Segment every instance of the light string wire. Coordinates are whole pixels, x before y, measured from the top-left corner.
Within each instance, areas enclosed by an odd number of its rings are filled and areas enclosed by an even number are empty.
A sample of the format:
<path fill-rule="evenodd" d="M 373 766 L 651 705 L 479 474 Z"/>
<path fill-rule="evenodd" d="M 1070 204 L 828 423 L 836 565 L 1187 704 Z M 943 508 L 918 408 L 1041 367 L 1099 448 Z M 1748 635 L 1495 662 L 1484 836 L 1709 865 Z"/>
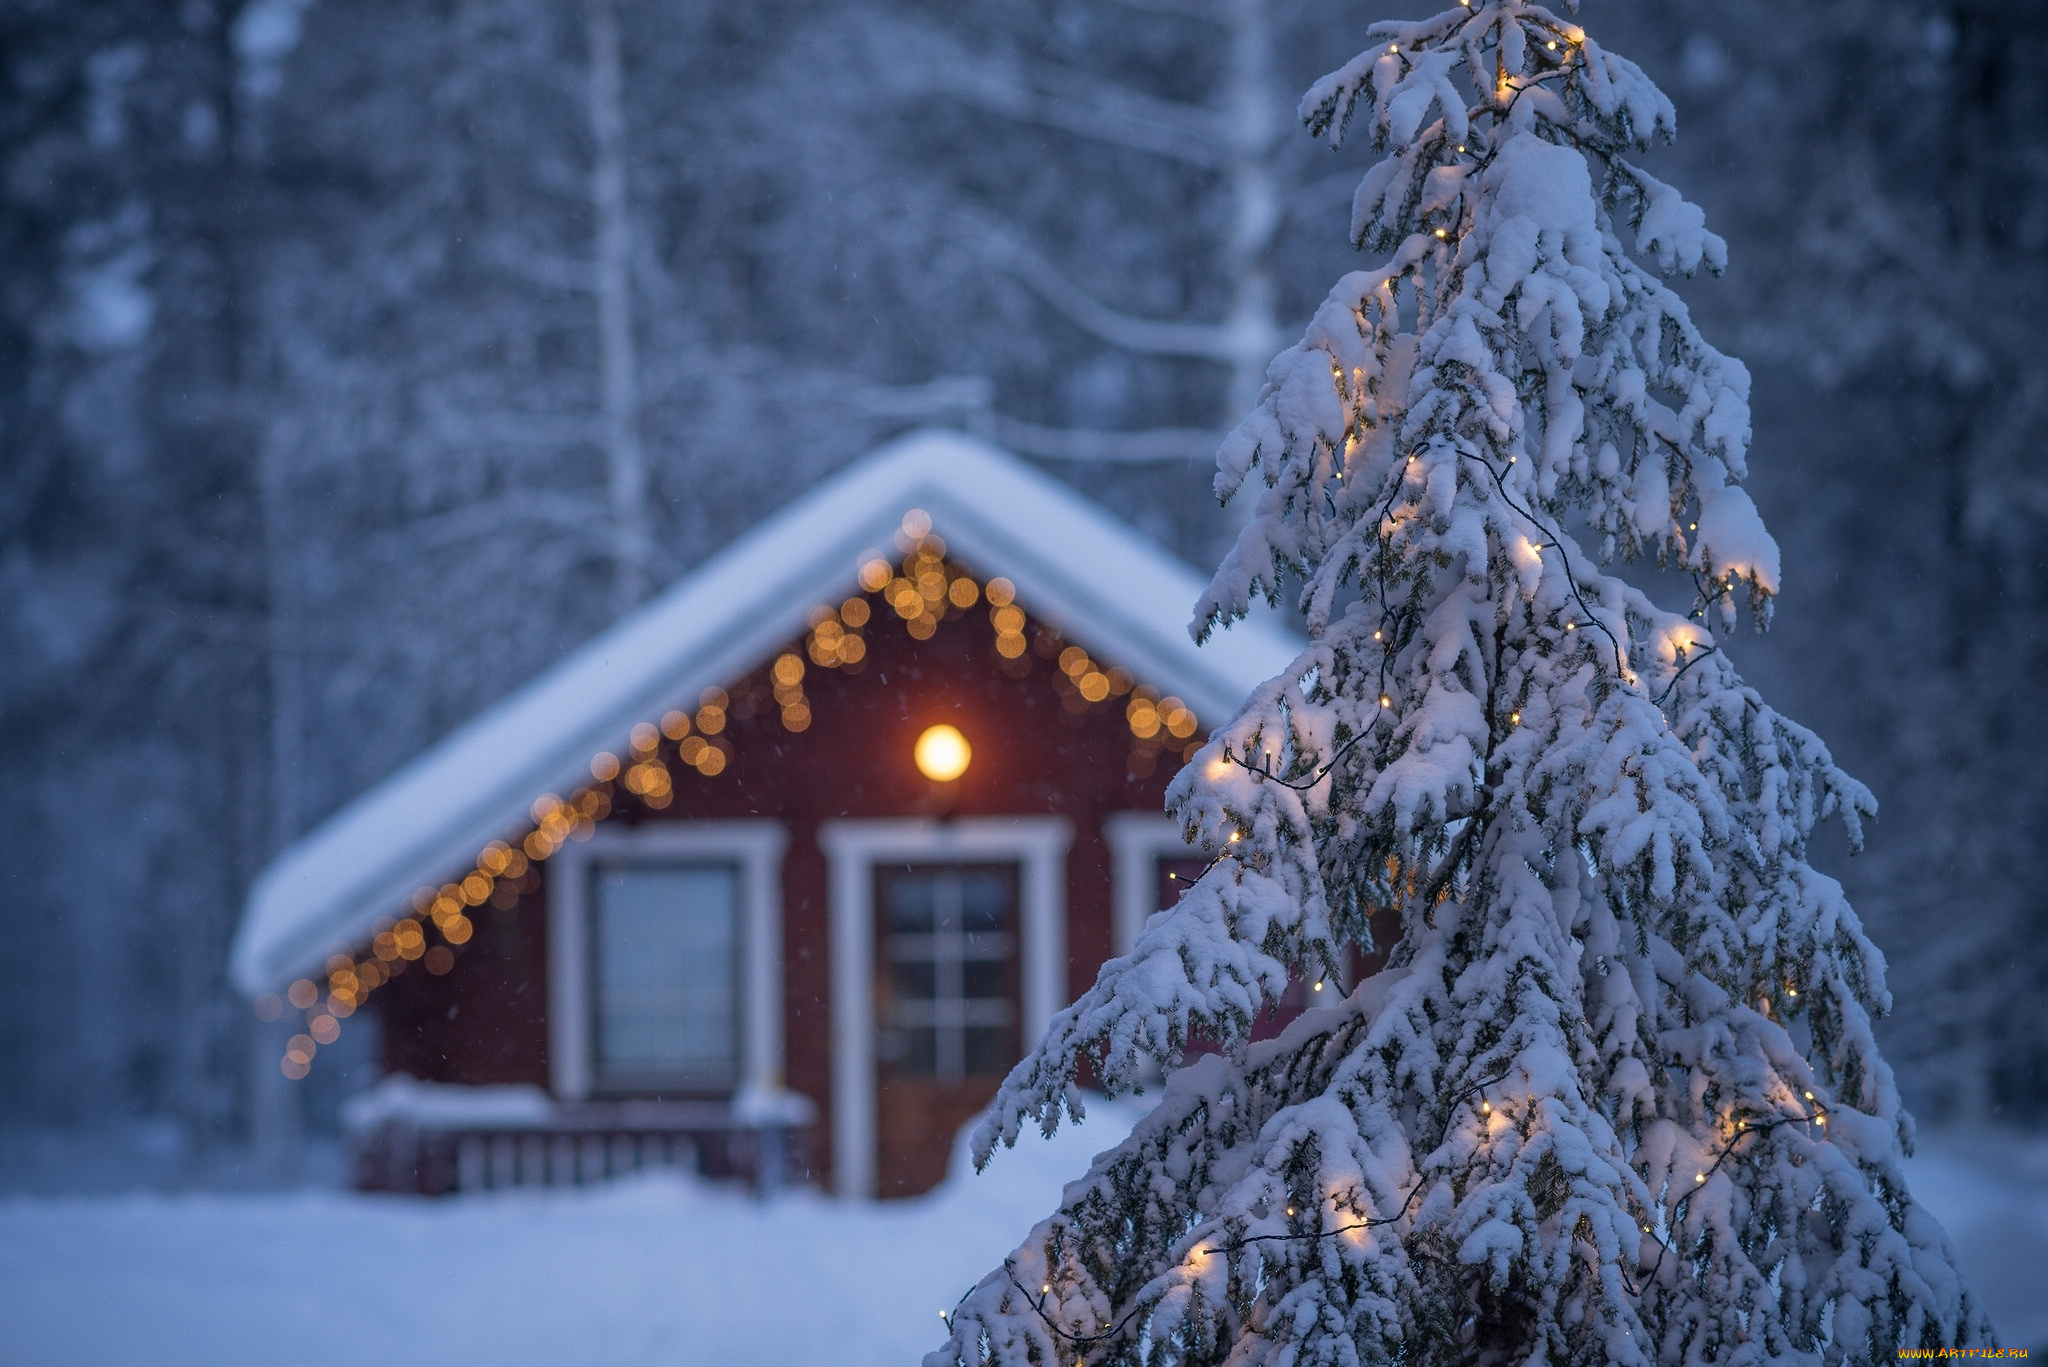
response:
<path fill-rule="evenodd" d="M 1226 762 L 1235 763 L 1260 778 L 1300 792 L 1310 791 L 1330 774 L 1343 756 L 1373 734 L 1382 718 L 1391 710 L 1387 684 L 1391 640 L 1380 641 L 1377 696 L 1383 702 L 1368 723 L 1334 751 L 1326 762 L 1305 781 L 1295 782 L 1281 777 L 1272 770 L 1269 762 L 1251 763 L 1252 746 L 1247 744 L 1244 758 L 1237 755 L 1226 746 L 1222 754 Z M 1380 624 L 1376 634 L 1389 635 L 1393 613 L 1387 604 L 1387 585 L 1391 570 L 1387 561 L 1386 548 L 1392 532 L 1378 530 L 1389 520 L 1393 506 L 1405 487 L 1405 464 L 1392 489 L 1380 504 L 1375 516 L 1374 526 L 1382 548 L 1374 577 L 1380 605 Z"/>
<path fill-rule="evenodd" d="M 1712 1162 L 1696 1174 L 1694 1182 L 1663 1210 L 1667 1230 L 1679 1226 L 1694 1195 L 1733 1157 L 1742 1140 L 1790 1125 L 1824 1123 L 1830 1108 L 1816 1099 L 1812 1115 L 1780 1116 L 1753 1122 L 1748 1116 L 1736 1116 L 1736 1131 L 1718 1150 Z M 1199 1238 L 1189 1253 L 1228 1254 L 1265 1242 L 1315 1241 L 1397 1223 L 1406 1218 L 1416 1198 L 1436 1174 L 1424 1173 L 1417 1179 L 1399 1209 L 1390 1215 L 1350 1222 L 1325 1229 L 1245 1236 L 1204 1251 Z M 1034 1295 L 1017 1279 L 1013 1255 L 1003 1263 L 1006 1278 L 1052 1333 L 1069 1344 L 1082 1348 L 1116 1340 L 1134 1317 L 1156 1308 L 1157 1302 L 1136 1301 L 1118 1319 L 1095 1334 L 1079 1334 L 1061 1326 L 1044 1307 L 1050 1290 Z M 1447 1140 L 1459 1108 L 1474 1095 L 1508 1078 L 1512 1068 L 1468 1086 L 1452 1101 L 1438 1140 L 1438 1148 Z M 1644 1288 L 1654 1283 L 1671 1244 L 1647 1225 L 1643 1227 L 1658 1245 L 1658 1254 L 1644 1275 Z M 1621 1279 L 1630 1296 L 1639 1299 L 1644 1292 L 1621 1271 Z M 953 1312 L 939 1312 L 950 1327 L 954 1314 L 973 1292 L 972 1287 L 956 1303 Z"/>
<path fill-rule="evenodd" d="M 1420 1175 L 1399 1209 L 1391 1215 L 1366 1219 L 1309 1234 L 1295 1231 L 1275 1234 L 1250 1235 L 1217 1247 L 1213 1252 L 1230 1253 L 1263 1242 L 1276 1242 L 1297 1239 L 1320 1239 L 1394 1223 L 1406 1217 L 1415 1199 L 1429 1184 L 1431 1173 Z M 1447 1139 L 1459 1108 L 1471 1096 L 1507 1079 L 1513 1071 L 1512 1067 L 1469 1086 L 1455 1096 L 1449 1108 L 1437 1142 L 1439 1148 Z M 1320 1224 L 1320 1208 L 1318 1204 L 1318 1220 Z"/>
<path fill-rule="evenodd" d="M 1499 469 L 1476 453 L 1459 451 L 1458 457 L 1477 463 L 1491 478 L 1505 504 L 1543 538 L 1537 550 L 1556 549 L 1564 566 L 1567 592 L 1579 608 L 1584 620 L 1608 639 L 1615 652 L 1616 670 L 1624 686 L 1633 686 L 1623 643 L 1589 606 L 1581 594 L 1575 570 L 1561 532 L 1552 532 L 1532 510 L 1521 506 L 1509 493 Z M 1225 748 L 1223 757 L 1259 777 L 1295 791 L 1308 792 L 1329 776 L 1343 756 L 1375 732 L 1381 718 L 1393 709 L 1386 685 L 1392 641 L 1381 641 L 1377 691 L 1382 704 L 1370 722 L 1331 753 L 1330 757 L 1304 781 L 1289 780 L 1274 772 L 1269 761 L 1251 762 L 1249 744 L 1243 757 Z M 1390 571 L 1386 560 L 1393 531 L 1380 532 L 1382 554 L 1375 579 L 1381 606 L 1382 633 L 1395 614 L 1386 604 L 1386 589 Z M 1653 702 L 1659 707 L 1686 671 L 1701 658 L 1717 649 L 1711 646 L 1690 658 Z M 1384 524 L 1405 486 L 1405 476 L 1380 506 L 1375 525 Z"/>
<path fill-rule="evenodd" d="M 1696 1174 L 1694 1183 L 1676 1198 L 1665 1213 L 1667 1229 L 1675 1230 L 1682 1221 L 1685 1209 L 1705 1184 L 1735 1152 L 1742 1140 L 1752 1134 L 1764 1134 L 1789 1125 L 1818 1123 L 1824 1126 L 1830 1108 L 1815 1099 L 1813 1114 L 1802 1116 L 1778 1116 L 1752 1124 L 1749 1117 L 1737 1116 L 1737 1130 L 1719 1150 L 1712 1163 Z M 1668 1241 L 1646 1225 L 1643 1229 L 1658 1243 L 1659 1253 L 1645 1276 L 1645 1288 L 1659 1275 L 1665 1253 L 1670 1250 Z M 1621 1278 L 1630 1295 L 1640 1298 L 1642 1291 L 1628 1281 L 1624 1272 Z"/>

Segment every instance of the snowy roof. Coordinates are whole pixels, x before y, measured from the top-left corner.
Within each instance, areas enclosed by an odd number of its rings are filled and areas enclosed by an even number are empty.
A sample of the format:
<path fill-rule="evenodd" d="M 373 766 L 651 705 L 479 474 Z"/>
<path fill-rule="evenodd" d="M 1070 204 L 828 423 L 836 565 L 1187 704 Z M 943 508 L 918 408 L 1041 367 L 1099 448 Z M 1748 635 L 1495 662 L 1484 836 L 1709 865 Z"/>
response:
<path fill-rule="evenodd" d="M 356 946 L 421 885 L 437 883 L 466 866 L 484 844 L 525 827 L 535 797 L 587 781 L 591 755 L 619 747 L 633 724 L 693 703 L 704 688 L 739 678 L 806 628 L 809 608 L 853 591 L 862 554 L 887 550 L 908 509 L 922 507 L 954 556 L 983 574 L 1010 578 L 1028 611 L 1216 721 L 1231 715 L 1252 689 L 1286 667 L 1302 643 L 1270 620 L 1244 620 L 1197 649 L 1185 628 L 1204 579 L 1069 489 L 982 441 L 936 430 L 908 436 L 876 451 L 769 520 L 519 690 L 480 714 L 289 847 L 256 879 L 232 947 L 234 983 L 252 995 L 317 969 L 328 954 Z"/>

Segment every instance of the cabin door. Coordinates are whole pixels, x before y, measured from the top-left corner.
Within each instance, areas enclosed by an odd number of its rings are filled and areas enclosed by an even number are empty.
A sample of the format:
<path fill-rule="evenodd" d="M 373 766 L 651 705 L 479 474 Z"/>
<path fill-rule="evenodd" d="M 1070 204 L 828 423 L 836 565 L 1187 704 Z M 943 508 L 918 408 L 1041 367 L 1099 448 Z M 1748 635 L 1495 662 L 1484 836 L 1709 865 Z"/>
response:
<path fill-rule="evenodd" d="M 1004 1075 L 1020 1057 L 1019 868 L 1015 863 L 919 863 L 886 865 L 875 868 L 877 1153 L 876 1194 L 885 1197 L 911 1196 L 928 1190 L 944 1177 L 956 1131 L 992 1099 Z"/>

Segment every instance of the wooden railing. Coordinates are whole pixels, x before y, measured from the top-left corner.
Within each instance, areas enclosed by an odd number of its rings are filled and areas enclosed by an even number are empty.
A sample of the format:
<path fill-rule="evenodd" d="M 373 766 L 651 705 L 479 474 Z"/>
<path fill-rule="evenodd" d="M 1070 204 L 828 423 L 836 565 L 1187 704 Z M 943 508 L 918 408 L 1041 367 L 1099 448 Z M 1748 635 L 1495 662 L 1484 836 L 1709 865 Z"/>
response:
<path fill-rule="evenodd" d="M 802 1124 L 791 1118 L 744 1117 L 729 1103 L 624 1101 L 557 1104 L 544 1115 L 465 1118 L 451 1115 L 387 1115 L 350 1131 L 356 1188 L 435 1195 L 500 1189 L 578 1186 L 661 1168 L 745 1182 L 763 1193 L 778 1190 L 803 1170 Z"/>

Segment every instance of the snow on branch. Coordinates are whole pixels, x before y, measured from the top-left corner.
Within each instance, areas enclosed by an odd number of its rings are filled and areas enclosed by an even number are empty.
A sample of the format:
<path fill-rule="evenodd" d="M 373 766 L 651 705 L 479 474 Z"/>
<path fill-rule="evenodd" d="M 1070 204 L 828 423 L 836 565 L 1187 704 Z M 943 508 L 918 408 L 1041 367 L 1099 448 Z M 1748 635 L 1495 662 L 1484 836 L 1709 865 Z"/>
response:
<path fill-rule="evenodd" d="M 906 90 L 950 96 L 997 115 L 1209 169 L 1222 165 L 1232 130 L 1224 116 L 1213 110 L 1156 97 L 1073 68 L 1007 54 L 971 52 L 920 30 L 902 35 L 916 55 L 907 61 L 900 52 L 887 66 L 890 79 Z"/>
<path fill-rule="evenodd" d="M 1111 308 L 1083 289 L 1034 249 L 1001 226 L 963 217 L 960 236 L 980 244 L 994 264 L 1010 273 L 1071 322 L 1113 346 L 1141 354 L 1182 357 L 1227 362 L 1235 356 L 1234 334 L 1223 324 L 1173 322 L 1146 318 Z"/>

